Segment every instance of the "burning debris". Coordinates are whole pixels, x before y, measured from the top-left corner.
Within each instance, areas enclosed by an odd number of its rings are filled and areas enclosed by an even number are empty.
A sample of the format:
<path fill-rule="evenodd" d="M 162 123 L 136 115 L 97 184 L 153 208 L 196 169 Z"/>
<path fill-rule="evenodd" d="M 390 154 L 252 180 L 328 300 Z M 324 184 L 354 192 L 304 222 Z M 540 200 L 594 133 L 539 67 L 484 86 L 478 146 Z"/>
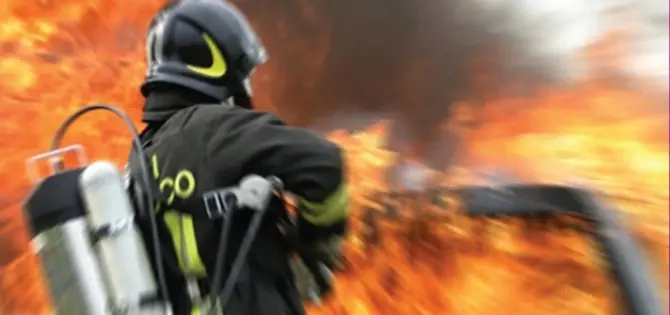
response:
<path fill-rule="evenodd" d="M 616 282 L 607 272 L 610 265 L 604 257 L 605 252 L 593 237 L 594 229 L 590 221 L 566 213 L 558 215 L 536 214 L 527 218 L 503 217 L 494 218 L 472 217 L 464 214 L 460 199 L 447 191 L 462 185 L 483 184 L 499 191 L 501 186 L 530 180 L 560 183 L 566 180 L 573 186 L 575 177 L 581 177 L 580 184 L 604 190 L 633 221 L 637 222 L 654 212 L 660 220 L 666 202 L 664 188 L 658 187 L 655 191 L 661 194 L 654 198 L 646 189 L 628 184 L 642 179 L 644 171 L 635 174 L 627 172 L 614 160 L 597 164 L 572 164 L 571 157 L 587 151 L 588 160 L 600 161 L 614 152 L 594 148 L 617 147 L 603 137 L 594 138 L 597 128 L 572 129 L 570 125 L 562 125 L 568 133 L 584 137 L 578 146 L 563 147 L 561 136 L 543 137 L 528 142 L 500 136 L 506 144 L 483 142 L 493 146 L 476 154 L 481 148 L 466 148 L 466 155 L 493 158 L 478 160 L 479 168 L 456 166 L 447 173 L 427 171 L 423 174 L 441 174 L 420 194 L 399 192 L 413 186 L 407 178 L 422 172 L 405 172 L 405 185 L 397 185 L 398 178 L 403 178 L 403 159 L 399 154 L 380 150 L 373 145 L 383 145 L 388 134 L 385 124 L 379 124 L 362 133 L 350 134 L 340 131 L 332 133 L 332 139 L 346 147 L 349 157 L 350 177 L 358 196 L 355 210 L 359 215 L 346 254 L 350 268 L 340 280 L 339 287 L 348 289 L 316 314 L 400 314 L 404 311 L 451 314 L 478 314 L 488 312 L 532 314 L 556 313 L 559 308 L 567 314 L 609 314 L 621 308 Z M 667 266 L 667 244 L 650 245 L 651 239 L 661 240 L 665 234 L 652 235 L 638 227 L 632 231 L 636 240 L 640 238 L 656 267 L 652 269 L 666 274 L 660 266 Z M 633 151 L 616 151 L 636 155 L 625 159 L 664 162 L 667 156 L 662 149 L 654 159 L 647 149 Z M 654 206 L 628 201 L 632 193 L 656 205 Z M 548 155 L 542 150 L 567 150 L 563 155 Z M 586 170 L 596 166 L 604 173 L 593 173 Z M 597 174 L 605 175 L 605 168 L 611 179 L 604 181 Z M 489 161 L 499 162 L 498 167 L 488 167 Z M 623 136 L 616 141 L 621 146 L 627 139 Z M 360 279 L 365 279 L 370 282 L 360 286 Z M 495 171 L 473 172 L 481 168 Z M 540 156 L 542 163 L 531 162 Z M 667 281 L 660 285 L 667 291 Z M 655 181 L 648 177 L 647 186 Z M 448 187 L 439 190 L 429 187 Z M 609 132 L 618 132 L 610 127 Z"/>

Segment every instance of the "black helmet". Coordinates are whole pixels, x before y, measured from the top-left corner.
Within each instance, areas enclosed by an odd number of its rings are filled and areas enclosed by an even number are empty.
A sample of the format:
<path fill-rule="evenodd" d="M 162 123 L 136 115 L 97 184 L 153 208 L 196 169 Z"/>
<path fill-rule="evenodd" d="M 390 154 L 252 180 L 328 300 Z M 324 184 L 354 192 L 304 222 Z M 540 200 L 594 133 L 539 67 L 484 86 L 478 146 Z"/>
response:
<path fill-rule="evenodd" d="M 167 84 L 179 86 L 196 91 L 220 101 L 224 101 L 232 97 L 237 105 L 250 107 L 250 90 L 248 80 L 255 67 L 265 62 L 267 58 L 265 50 L 243 14 L 230 3 L 220 0 L 184 0 L 173 2 L 160 11 L 150 24 L 146 42 L 148 70 L 145 81 L 141 87 L 141 92 L 145 97 L 158 86 Z"/>

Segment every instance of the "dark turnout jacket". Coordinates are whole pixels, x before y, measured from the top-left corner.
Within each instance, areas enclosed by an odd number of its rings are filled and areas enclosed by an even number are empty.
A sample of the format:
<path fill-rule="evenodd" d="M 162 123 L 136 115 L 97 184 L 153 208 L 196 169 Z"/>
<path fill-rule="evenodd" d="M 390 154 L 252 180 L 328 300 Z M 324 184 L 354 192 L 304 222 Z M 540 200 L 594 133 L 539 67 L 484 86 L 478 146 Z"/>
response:
<path fill-rule="evenodd" d="M 215 189 L 237 185 L 245 175 L 276 176 L 283 181 L 285 190 L 300 198 L 298 228 L 301 238 L 309 241 L 344 232 L 348 203 L 348 194 L 344 181 L 342 152 L 339 147 L 311 131 L 286 125 L 276 115 L 220 104 L 190 104 L 186 98 L 168 94 L 148 100 L 145 106 L 145 119 L 149 124 L 141 136 L 151 172 L 164 197 L 157 209 L 159 225 L 171 299 L 177 315 L 190 314 L 192 306 L 186 293 L 183 273 L 196 274 L 202 279 L 204 295 L 213 272 L 222 222 L 204 217 L 204 205 L 192 202 L 201 198 L 203 193 Z M 294 285 L 288 262 L 290 253 L 277 223 L 284 210 L 284 204 L 277 199 L 272 202 L 253 245 L 234 292 L 223 312 L 227 315 L 298 315 L 305 313 Z M 234 214 L 227 253 L 225 270 L 229 271 L 252 215 L 251 211 L 241 211 Z M 194 249 L 183 250 L 189 241 L 182 233 L 184 228 L 191 232 L 198 250 L 187 264 L 179 254 Z M 131 174 L 137 171 L 137 164 L 130 160 Z"/>

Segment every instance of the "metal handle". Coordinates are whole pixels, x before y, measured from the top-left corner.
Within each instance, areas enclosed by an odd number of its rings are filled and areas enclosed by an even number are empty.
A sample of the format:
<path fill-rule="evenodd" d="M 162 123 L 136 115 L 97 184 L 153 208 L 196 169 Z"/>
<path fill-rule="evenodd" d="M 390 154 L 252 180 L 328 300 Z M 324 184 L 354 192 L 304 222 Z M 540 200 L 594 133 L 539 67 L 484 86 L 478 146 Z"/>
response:
<path fill-rule="evenodd" d="M 44 177 L 40 176 L 37 165 L 40 160 L 50 159 L 52 175 L 61 171 L 62 171 L 62 159 L 57 159 L 67 153 L 72 152 L 76 153 L 76 156 L 80 167 L 87 164 L 87 159 L 82 145 L 77 144 L 36 155 L 26 160 L 26 169 L 29 178 L 34 185 Z"/>

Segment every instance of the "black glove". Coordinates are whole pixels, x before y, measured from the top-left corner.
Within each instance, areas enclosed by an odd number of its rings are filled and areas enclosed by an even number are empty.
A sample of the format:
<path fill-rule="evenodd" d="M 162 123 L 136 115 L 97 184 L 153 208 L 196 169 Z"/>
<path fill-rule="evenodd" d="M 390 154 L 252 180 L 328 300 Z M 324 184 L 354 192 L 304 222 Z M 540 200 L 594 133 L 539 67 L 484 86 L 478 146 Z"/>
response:
<path fill-rule="evenodd" d="M 291 261 L 296 286 L 302 298 L 317 303 L 322 299 L 330 294 L 333 290 L 334 277 L 331 271 L 341 269 L 342 264 L 341 260 L 342 256 L 341 250 L 342 238 L 338 236 L 334 236 L 328 239 L 309 243 L 300 243 L 298 250 L 299 255 L 295 259 Z"/>

